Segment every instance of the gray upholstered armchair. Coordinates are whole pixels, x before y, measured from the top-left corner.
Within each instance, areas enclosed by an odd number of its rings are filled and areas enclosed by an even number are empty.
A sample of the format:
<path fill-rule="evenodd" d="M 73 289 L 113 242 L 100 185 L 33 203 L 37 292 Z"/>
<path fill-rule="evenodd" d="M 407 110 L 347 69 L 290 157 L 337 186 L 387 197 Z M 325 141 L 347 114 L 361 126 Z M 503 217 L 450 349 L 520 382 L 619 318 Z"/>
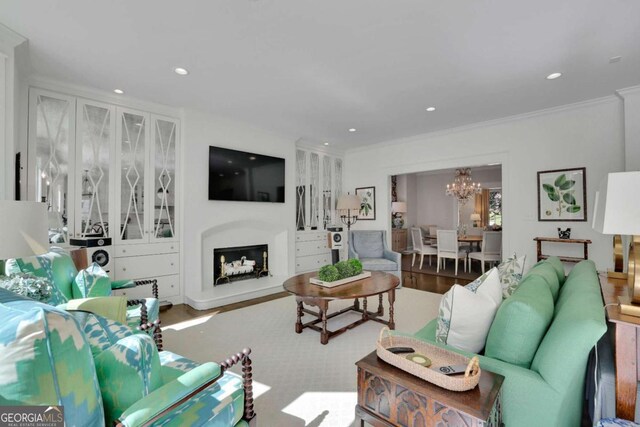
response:
<path fill-rule="evenodd" d="M 360 259 L 364 270 L 375 271 L 385 271 L 393 274 L 397 276 L 401 279 L 401 254 L 396 252 L 391 251 L 388 247 L 385 230 L 352 230 L 349 234 L 349 258 Z"/>

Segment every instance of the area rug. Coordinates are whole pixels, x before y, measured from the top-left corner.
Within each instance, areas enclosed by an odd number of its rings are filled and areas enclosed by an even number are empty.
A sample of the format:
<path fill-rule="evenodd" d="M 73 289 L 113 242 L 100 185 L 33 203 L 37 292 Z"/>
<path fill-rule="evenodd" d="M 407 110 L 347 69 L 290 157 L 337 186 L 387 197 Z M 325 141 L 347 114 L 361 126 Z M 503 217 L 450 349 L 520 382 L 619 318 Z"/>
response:
<path fill-rule="evenodd" d="M 300 334 L 295 334 L 296 306 L 294 297 L 287 297 L 220 314 L 210 314 L 163 328 L 165 348 L 200 362 L 223 360 L 246 347 L 252 348 L 255 406 L 259 425 L 269 427 L 316 427 L 320 426 L 341 427 L 355 426 L 354 410 L 356 403 L 356 372 L 355 362 L 374 350 L 376 341 L 383 325 L 370 321 L 331 339 L 327 345 L 321 345 L 319 332 L 307 329 Z M 395 316 L 397 331 L 414 333 L 436 316 L 441 295 L 407 288 L 396 291 Z M 352 311 L 330 320 L 328 328 L 334 330 L 357 319 L 358 315 Z M 349 303 L 340 301 L 331 304 L 330 311 L 345 307 Z M 369 310 L 377 309 L 378 299 L 370 297 Z M 389 310 L 385 295 L 385 316 Z M 303 321 L 311 320 L 311 316 L 304 315 Z"/>

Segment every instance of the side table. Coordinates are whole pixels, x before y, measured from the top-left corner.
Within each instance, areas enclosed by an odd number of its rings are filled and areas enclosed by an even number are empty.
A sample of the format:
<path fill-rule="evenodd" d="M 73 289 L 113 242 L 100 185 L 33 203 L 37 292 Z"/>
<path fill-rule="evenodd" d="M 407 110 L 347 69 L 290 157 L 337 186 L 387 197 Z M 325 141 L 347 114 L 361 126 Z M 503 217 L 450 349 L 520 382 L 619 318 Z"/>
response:
<path fill-rule="evenodd" d="M 469 427 L 501 426 L 500 392 L 504 376 L 483 370 L 478 386 L 470 391 L 462 392 L 449 391 L 418 378 L 379 359 L 374 351 L 356 363 L 358 370 L 358 402 L 355 408 L 357 425 L 363 427 L 365 421 L 376 427 L 405 426 L 463 425 Z"/>

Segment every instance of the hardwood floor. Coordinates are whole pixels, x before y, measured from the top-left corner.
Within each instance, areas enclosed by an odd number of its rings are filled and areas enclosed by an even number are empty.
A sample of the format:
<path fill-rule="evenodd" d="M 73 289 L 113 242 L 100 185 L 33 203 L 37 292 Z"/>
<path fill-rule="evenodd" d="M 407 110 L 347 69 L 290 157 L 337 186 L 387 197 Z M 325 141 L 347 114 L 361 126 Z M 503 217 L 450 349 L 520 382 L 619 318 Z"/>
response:
<path fill-rule="evenodd" d="M 207 310 L 197 310 L 186 304 L 178 304 L 165 311 L 160 312 L 160 319 L 163 327 L 169 326 L 183 321 L 192 320 L 204 316 L 212 314 L 219 314 L 230 311 L 247 307 L 269 301 L 285 297 L 291 294 L 284 291 L 278 293 L 237 303 L 227 305 Z"/>
<path fill-rule="evenodd" d="M 403 255 L 402 260 L 402 266 L 403 286 L 419 290 L 443 294 L 449 290 L 453 284 L 457 283 L 463 285 L 467 284 L 481 274 L 479 272 L 469 273 L 464 273 L 459 270 L 459 276 L 454 276 L 452 263 L 449 263 L 448 269 L 442 272 L 442 275 L 435 275 L 434 269 L 429 269 L 426 258 L 422 271 L 418 271 L 417 261 L 414 268 L 411 267 L 411 255 Z M 178 304 L 167 310 L 160 313 L 160 317 L 163 327 L 169 326 L 174 324 L 212 314 L 218 314 L 247 307 L 269 301 L 285 297 L 289 295 L 288 293 L 283 291 L 276 294 L 206 310 L 197 310 L 185 304 Z"/>

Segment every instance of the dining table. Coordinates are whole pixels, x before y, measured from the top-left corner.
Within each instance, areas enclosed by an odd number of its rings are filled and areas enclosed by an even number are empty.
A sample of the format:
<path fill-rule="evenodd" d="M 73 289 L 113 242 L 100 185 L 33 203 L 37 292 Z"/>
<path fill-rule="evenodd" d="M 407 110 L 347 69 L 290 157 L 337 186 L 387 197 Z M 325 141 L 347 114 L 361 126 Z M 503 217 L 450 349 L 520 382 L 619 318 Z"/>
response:
<path fill-rule="evenodd" d="M 471 247 L 475 244 L 479 252 L 481 250 L 481 246 L 483 239 L 483 235 L 458 235 L 458 243 L 469 243 Z M 432 244 L 437 241 L 437 236 L 425 236 L 425 243 Z"/>

